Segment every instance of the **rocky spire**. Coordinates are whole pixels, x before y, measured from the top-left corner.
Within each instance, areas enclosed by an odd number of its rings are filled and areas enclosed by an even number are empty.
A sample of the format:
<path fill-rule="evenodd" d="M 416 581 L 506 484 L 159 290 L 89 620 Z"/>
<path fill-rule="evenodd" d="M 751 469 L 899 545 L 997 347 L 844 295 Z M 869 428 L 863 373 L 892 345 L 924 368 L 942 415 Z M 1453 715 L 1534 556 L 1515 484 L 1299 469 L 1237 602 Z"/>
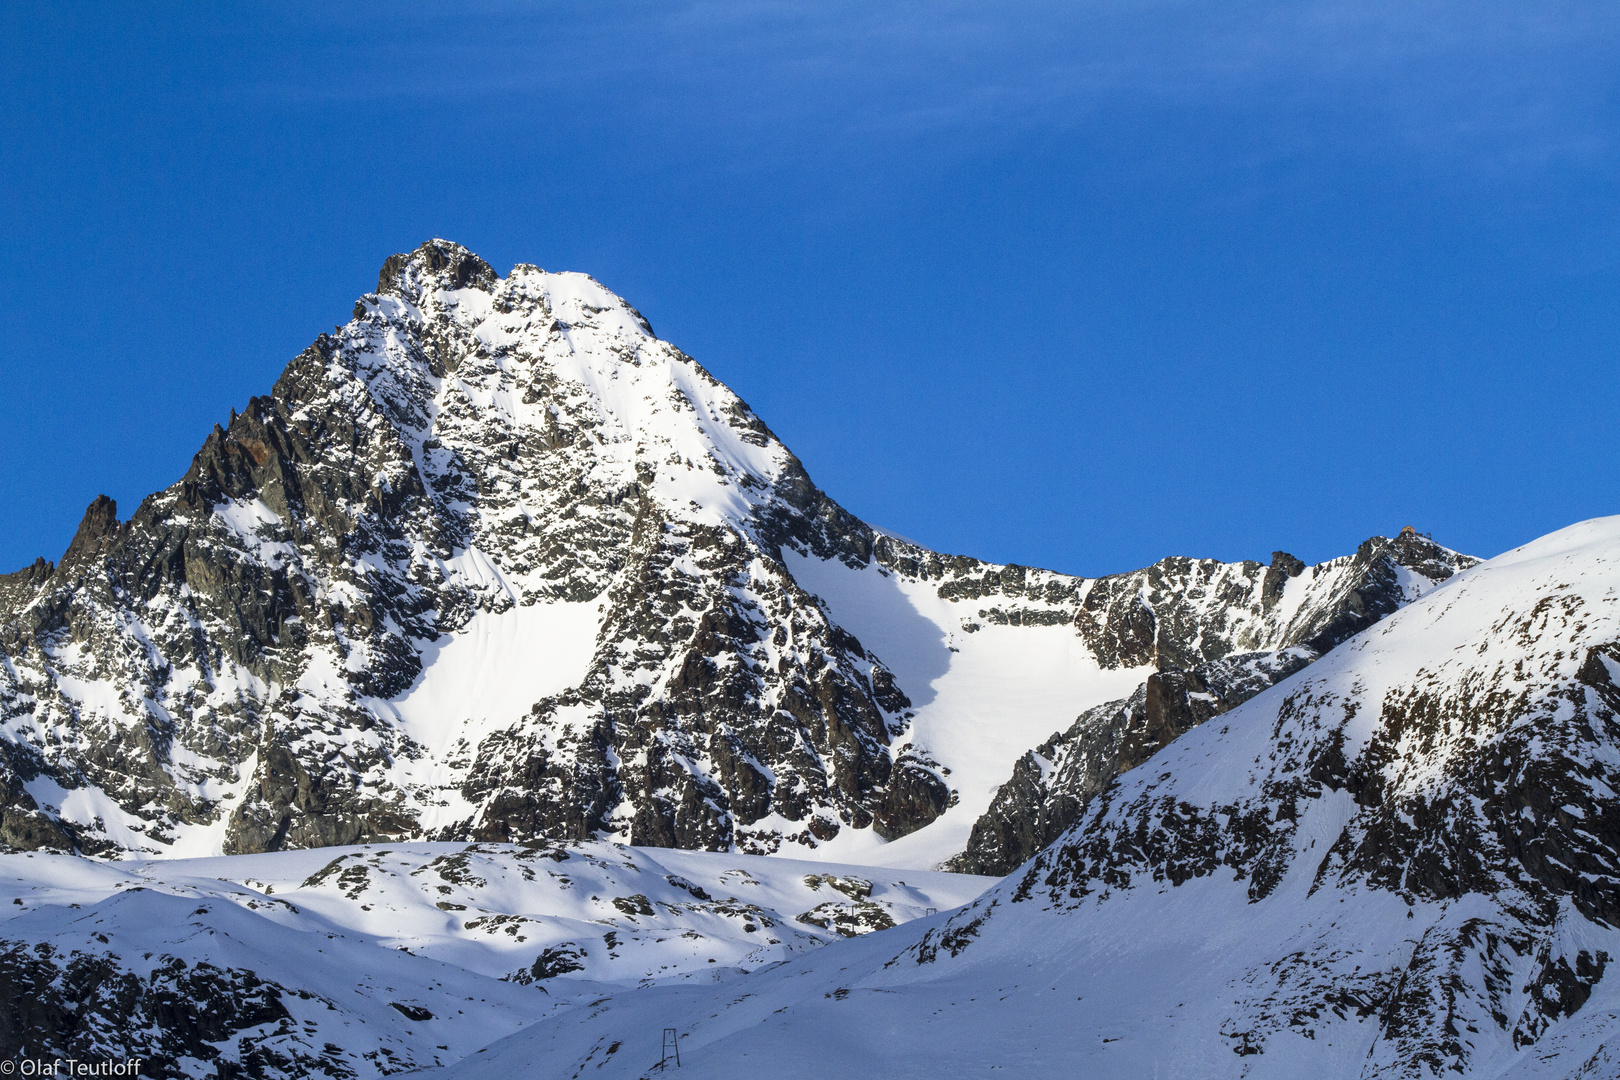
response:
<path fill-rule="evenodd" d="M 64 566 L 73 565 L 93 556 L 105 547 L 108 540 L 116 534 L 119 525 L 116 501 L 104 494 L 100 494 L 90 503 L 80 524 L 61 561 Z"/>

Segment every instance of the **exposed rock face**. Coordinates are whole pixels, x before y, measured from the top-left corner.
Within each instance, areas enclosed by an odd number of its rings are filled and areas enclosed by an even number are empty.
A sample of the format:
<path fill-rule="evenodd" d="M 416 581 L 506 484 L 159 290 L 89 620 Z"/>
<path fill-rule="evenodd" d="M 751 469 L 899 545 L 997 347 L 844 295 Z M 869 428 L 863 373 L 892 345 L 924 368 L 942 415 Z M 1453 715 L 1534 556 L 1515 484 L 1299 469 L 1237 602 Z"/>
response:
<path fill-rule="evenodd" d="M 1240 654 L 1186 670 L 1177 669 L 1151 674 L 1130 698 L 1087 709 L 1071 727 L 1021 757 L 1010 780 L 999 789 L 988 811 L 975 824 L 967 849 L 948 864 L 953 870 L 1000 875 L 1008 874 L 1055 840 L 1078 820 L 1087 802 L 1121 774 L 1138 765 L 1180 735 L 1306 666 L 1315 656 L 1308 649 L 1296 648 L 1277 652 Z"/>
<path fill-rule="evenodd" d="M 97 498 L 58 566 L 42 561 L 0 580 L 0 840 L 9 845 L 172 854 L 257 851 L 382 840 L 612 837 L 641 844 L 764 852 L 817 847 L 867 829 L 888 840 L 982 812 L 1013 757 L 981 788 L 962 787 L 963 762 L 940 757 L 939 684 L 941 668 L 897 666 L 920 632 L 944 658 L 998 634 L 1063 635 L 1089 672 L 1190 669 L 1239 653 L 1326 640 L 1376 618 L 1434 575 L 1378 553 L 1407 544 L 1448 568 L 1457 557 L 1414 536 L 1370 543 L 1356 559 L 1310 567 L 1172 559 L 1141 572 L 1094 580 L 934 553 L 873 530 L 831 501 L 750 409 L 593 279 L 518 266 L 505 278 L 463 247 L 436 240 L 390 260 L 349 323 L 293 358 L 273 389 L 209 434 L 186 475 L 121 520 L 111 499 Z M 819 594 L 839 574 L 914 590 L 943 615 L 881 648 L 799 577 L 810 568 Z M 1120 695 L 1085 690 L 1041 726 Z M 1145 734 L 1138 754 L 1186 722 L 1174 717 Z M 953 705 L 952 723 L 1003 722 Z"/>
<path fill-rule="evenodd" d="M 115 954 L 78 952 L 61 957 L 47 944 L 2 943 L 0 950 L 0 990 L 8 1004 L 0 1013 L 0 1051 L 8 1055 L 67 1060 L 139 1060 L 149 1064 L 146 1075 L 185 1076 L 178 1064 L 187 1059 L 207 1061 L 220 1057 L 220 1045 L 230 1046 L 239 1056 L 238 1074 L 245 1076 L 346 1075 L 349 1063 L 308 1053 L 288 1052 L 284 1045 L 297 1028 L 283 1001 L 284 988 L 262 982 L 253 972 L 171 958 L 143 976 L 126 969 Z"/>
<path fill-rule="evenodd" d="M 1208 639 L 1205 627 L 1213 622 L 1218 632 L 1227 620 L 1200 615 L 1190 618 L 1179 605 L 1161 615 L 1161 564 L 1133 575 L 1123 575 L 1091 593 L 1127 598 L 1135 585 L 1139 615 L 1118 621 L 1152 629 L 1151 655 L 1159 667 L 1131 696 L 1088 709 L 1067 729 L 1024 755 L 974 828 L 965 851 L 948 864 L 964 872 L 1007 875 L 1053 841 L 1077 821 L 1086 803 L 1119 775 L 1141 764 L 1183 733 L 1249 699 L 1300 670 L 1326 652 L 1478 560 L 1452 552 L 1409 529 L 1392 539 L 1375 537 L 1362 544 L 1355 555 L 1312 567 L 1280 550 L 1259 578 L 1258 610 L 1271 618 L 1237 636 L 1236 643 L 1269 651 L 1223 653 L 1232 638 Z M 1235 613 L 1255 609 L 1252 571 L 1247 592 L 1225 582 L 1219 594 Z M 1148 638 L 1137 638 L 1138 658 L 1148 656 Z M 1291 579 L 1303 579 L 1292 593 L 1286 588 Z"/>

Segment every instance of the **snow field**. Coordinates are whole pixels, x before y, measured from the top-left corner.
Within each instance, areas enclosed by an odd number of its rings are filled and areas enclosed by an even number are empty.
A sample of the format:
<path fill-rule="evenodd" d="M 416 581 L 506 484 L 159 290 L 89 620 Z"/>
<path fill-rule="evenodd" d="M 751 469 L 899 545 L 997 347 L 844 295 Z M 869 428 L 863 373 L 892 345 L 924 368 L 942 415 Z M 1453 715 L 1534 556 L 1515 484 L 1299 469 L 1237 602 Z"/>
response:
<path fill-rule="evenodd" d="M 341 1048 L 343 1063 L 361 1076 L 455 1060 L 544 1016 L 624 989 L 690 982 L 714 984 L 882 925 L 901 924 L 967 902 L 994 879 L 724 854 L 638 849 L 593 843 L 549 846 L 404 844 L 195 859 L 108 862 L 44 853 L 0 855 L 0 940 L 18 955 L 105 955 L 144 978 L 173 961 L 247 973 L 276 986 L 298 1026 L 292 1033 L 248 1032 L 291 1053 L 296 1047 L 320 1056 L 328 1043 Z M 198 1061 L 194 1076 L 212 1075 L 212 1066 Z"/>

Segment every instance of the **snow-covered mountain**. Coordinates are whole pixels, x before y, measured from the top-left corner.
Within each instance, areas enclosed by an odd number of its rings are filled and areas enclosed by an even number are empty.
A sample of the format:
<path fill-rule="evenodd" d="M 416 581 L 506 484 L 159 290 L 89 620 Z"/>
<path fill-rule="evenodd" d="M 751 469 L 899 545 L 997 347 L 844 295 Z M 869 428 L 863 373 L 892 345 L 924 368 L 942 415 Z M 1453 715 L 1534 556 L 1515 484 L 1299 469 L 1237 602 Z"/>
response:
<path fill-rule="evenodd" d="M 118 863 L 45 853 L 0 855 L 0 1059 L 142 1059 L 141 1076 L 369 1077 L 453 1062 L 543 1017 L 618 991 L 687 982 L 720 983 L 830 942 L 887 928 L 967 901 L 995 880 L 942 873 L 874 874 L 870 869 L 713 853 L 636 849 L 598 842 L 578 844 L 421 844 Z"/>
<path fill-rule="evenodd" d="M 186 475 L 121 521 L 110 499 L 93 502 L 63 559 L 0 577 L 0 844 L 176 858 L 372 842 L 609 838 L 641 845 L 773 853 L 888 865 L 1007 872 L 1063 829 L 1112 775 L 1472 562 L 1413 533 L 1369 540 L 1356 555 L 1309 567 L 1279 551 L 1269 565 L 1174 558 L 1138 572 L 1094 580 L 934 553 L 859 522 L 814 486 L 798 461 L 742 402 L 592 278 L 520 265 L 504 278 L 462 247 L 436 240 L 389 261 L 350 322 L 294 358 L 273 389 L 209 435 Z"/>
<path fill-rule="evenodd" d="M 621 995 L 541 1022 L 445 1070 L 459 1080 L 510 1075 L 518 1062 L 542 1075 L 645 1076 L 659 1063 L 659 1030 L 676 1026 L 684 1065 L 707 1077 L 1054 1075 L 1180 1078 L 1426 1078 L 1450 1075 L 1597 1080 L 1620 1072 L 1620 827 L 1620 517 L 1583 522 L 1459 574 L 1310 666 L 1183 736 L 1092 798 L 1080 821 L 1028 865 L 967 907 L 795 959 L 722 988 L 680 986 Z"/>
<path fill-rule="evenodd" d="M 865 524 L 830 500 L 750 409 L 594 280 L 519 266 L 504 278 L 464 248 L 439 240 L 388 261 L 351 321 L 292 361 L 274 388 L 208 437 L 185 477 L 122 520 L 110 499 L 93 502 L 64 557 L 0 577 L 0 1051 L 1 1055 L 145 1057 L 151 1076 L 352 1077 L 438 1067 L 459 1075 L 648 1076 L 675 1026 L 685 1064 L 708 1076 L 959 1075 L 1222 1077 L 1610 1077 L 1620 1073 L 1620 991 L 1605 976 L 1620 944 L 1620 518 L 1583 523 L 1482 565 L 1409 529 L 1313 567 L 1279 551 L 1268 564 L 1179 558 L 1096 580 L 939 554 Z"/>

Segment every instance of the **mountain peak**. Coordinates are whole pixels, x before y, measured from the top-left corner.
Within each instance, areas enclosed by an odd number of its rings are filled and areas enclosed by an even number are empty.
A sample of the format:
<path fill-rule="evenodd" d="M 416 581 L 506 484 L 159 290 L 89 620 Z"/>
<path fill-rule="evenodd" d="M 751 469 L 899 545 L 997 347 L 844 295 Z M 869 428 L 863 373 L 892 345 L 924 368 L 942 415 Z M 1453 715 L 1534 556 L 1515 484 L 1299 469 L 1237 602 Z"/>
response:
<path fill-rule="evenodd" d="M 499 279 L 493 268 L 481 258 L 462 245 L 435 237 L 411 252 L 394 254 L 384 262 L 379 275 L 377 293 L 394 295 L 411 301 L 431 289 L 457 290 L 474 287 L 489 291 Z"/>
<path fill-rule="evenodd" d="M 105 539 L 115 532 L 119 524 L 116 501 L 104 494 L 100 494 L 90 503 L 72 541 L 63 557 L 63 562 L 68 563 L 99 549 Z"/>

